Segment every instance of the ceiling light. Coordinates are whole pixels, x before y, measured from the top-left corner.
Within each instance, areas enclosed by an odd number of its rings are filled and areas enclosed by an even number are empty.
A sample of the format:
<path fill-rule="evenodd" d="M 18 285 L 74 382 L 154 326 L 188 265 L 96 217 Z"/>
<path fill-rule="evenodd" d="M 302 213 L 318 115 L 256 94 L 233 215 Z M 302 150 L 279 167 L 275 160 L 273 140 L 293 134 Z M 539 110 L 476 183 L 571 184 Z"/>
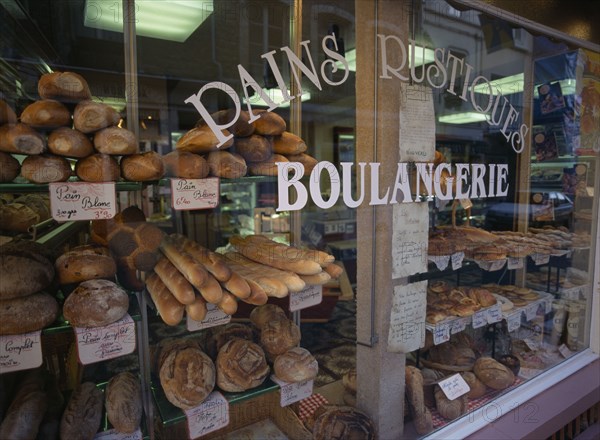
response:
<path fill-rule="evenodd" d="M 284 101 L 283 94 L 280 89 L 263 89 L 263 92 L 276 104 L 282 103 L 277 107 L 282 108 L 286 108 L 290 106 L 290 101 Z M 260 106 L 269 107 L 270 105 L 262 99 L 261 95 L 255 94 L 248 99 L 250 100 L 243 99 L 243 103 L 248 103 L 252 106 Z M 311 94 L 308 92 L 303 92 L 301 96 L 301 102 L 307 101 L 311 99 Z M 291 96 L 291 93 L 288 89 L 288 95 Z"/>
<path fill-rule="evenodd" d="M 491 94 L 495 96 L 500 95 L 508 95 L 516 93 L 523 93 L 525 82 L 523 73 L 519 73 L 514 75 L 509 76 L 494 80 L 489 81 L 492 92 Z M 576 81 L 573 79 L 558 80 L 559 85 L 560 84 L 563 95 L 568 95 L 576 93 Z M 486 83 L 479 83 L 472 89 L 477 93 L 489 95 L 490 93 L 490 89 Z M 534 96 L 537 100 L 539 97 L 537 88 L 542 84 L 539 84 L 534 87 Z"/>
<path fill-rule="evenodd" d="M 214 9 L 212 0 L 193 1 L 181 0 L 135 0 L 135 23 L 137 35 L 179 42 L 184 42 L 210 15 Z M 86 0 L 84 26 L 116 32 L 123 32 L 123 0 Z"/>
<path fill-rule="evenodd" d="M 482 113 L 474 112 L 465 112 L 463 113 L 459 113 L 439 116 L 438 120 L 440 123 L 455 124 L 465 124 L 469 123 L 482 122 L 486 120 L 486 115 Z"/>

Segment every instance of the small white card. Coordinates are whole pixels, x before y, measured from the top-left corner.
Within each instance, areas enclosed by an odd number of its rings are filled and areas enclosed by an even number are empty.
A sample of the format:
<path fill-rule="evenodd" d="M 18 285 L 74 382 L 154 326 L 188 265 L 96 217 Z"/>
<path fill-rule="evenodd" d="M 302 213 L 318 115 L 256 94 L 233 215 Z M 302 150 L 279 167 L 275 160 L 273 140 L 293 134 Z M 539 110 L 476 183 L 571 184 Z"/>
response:
<path fill-rule="evenodd" d="M 467 394 L 470 390 L 469 386 L 460 374 L 456 373 L 458 374 L 453 375 L 438 382 L 438 384 L 446 396 L 450 400 L 454 400 L 462 395 Z"/>
<path fill-rule="evenodd" d="M 321 303 L 323 297 L 322 292 L 323 290 L 321 285 L 307 285 L 302 291 L 298 292 L 290 292 L 289 297 L 289 310 L 293 312 L 317 305 Z"/>
<path fill-rule="evenodd" d="M 135 350 L 136 346 L 135 324 L 132 318 L 127 314 L 124 318 L 108 326 L 84 328 L 74 327 L 78 354 L 81 364 L 86 365 L 130 354 Z"/>
<path fill-rule="evenodd" d="M 483 309 L 485 310 L 480 310 L 475 312 L 472 316 L 472 325 L 473 329 L 482 327 L 488 324 L 488 315 L 487 310 Z"/>
<path fill-rule="evenodd" d="M 23 334 L 0 336 L 0 373 L 6 373 L 23 370 L 31 369 L 39 367 L 42 363 L 41 331 Z"/>
<path fill-rule="evenodd" d="M 524 260 L 525 259 L 521 258 L 508 257 L 508 261 L 507 266 L 509 270 L 520 269 L 524 267 Z"/>
<path fill-rule="evenodd" d="M 228 324 L 231 320 L 231 315 L 229 315 L 220 310 L 216 305 L 208 303 L 206 304 L 207 308 L 207 313 L 205 319 L 201 321 L 197 321 L 190 318 L 189 315 L 187 316 L 186 325 L 188 331 L 196 331 L 212 327 Z"/>
<path fill-rule="evenodd" d="M 536 303 L 528 304 L 525 309 L 526 321 L 530 321 L 536 317 L 537 312 L 539 304 L 535 302 Z"/>
<path fill-rule="evenodd" d="M 462 268 L 462 264 L 465 256 L 464 252 L 458 252 L 451 255 L 452 270 L 457 270 L 461 268 Z"/>
<path fill-rule="evenodd" d="M 477 265 L 483 270 L 492 272 L 493 271 L 497 271 L 503 268 L 506 263 L 507 259 L 501 259 L 503 260 L 488 261 L 480 260 L 476 260 Z"/>
<path fill-rule="evenodd" d="M 142 440 L 143 436 L 142 435 L 141 429 L 138 429 L 132 433 L 127 434 L 119 432 L 114 429 L 109 430 L 97 433 L 94 437 L 94 440 Z"/>
<path fill-rule="evenodd" d="M 450 326 L 447 322 L 442 324 L 437 324 L 434 329 L 433 336 L 434 345 L 438 345 L 442 343 L 447 342 L 450 338 Z"/>
<path fill-rule="evenodd" d="M 516 312 L 506 317 L 508 330 L 510 332 L 514 331 L 520 328 L 521 324 L 521 319 L 522 313 L 520 312 Z"/>
<path fill-rule="evenodd" d="M 214 177 L 202 179 L 171 179 L 172 203 L 173 210 L 190 210 L 211 209 L 218 206 L 220 197 L 219 188 L 219 178 Z"/>
<path fill-rule="evenodd" d="M 487 320 L 488 324 L 491 324 L 499 322 L 503 319 L 500 303 L 492 306 L 487 309 Z"/>
<path fill-rule="evenodd" d="M 541 265 L 548 264 L 550 259 L 550 255 L 548 254 L 532 254 L 531 257 L 535 264 L 536 265 Z"/>
<path fill-rule="evenodd" d="M 187 425 L 190 439 L 194 439 L 227 426 L 229 423 L 229 406 L 228 402 L 221 393 L 214 391 L 201 404 L 194 408 L 184 411 L 187 421 Z"/>
<path fill-rule="evenodd" d="M 116 213 L 116 203 L 115 182 L 96 183 L 74 182 L 49 183 L 49 191 L 52 216 L 58 222 L 71 221 L 109 219 L 113 218 Z"/>
<path fill-rule="evenodd" d="M 272 374 L 271 379 L 280 386 L 280 406 L 284 407 L 304 399 L 311 396 L 313 392 L 313 380 L 309 380 L 296 383 L 288 383 L 281 380 Z"/>
<path fill-rule="evenodd" d="M 459 333 L 465 330 L 468 323 L 468 319 L 466 318 L 457 318 L 459 319 L 455 319 L 450 322 L 451 328 L 451 334 L 454 334 Z"/>

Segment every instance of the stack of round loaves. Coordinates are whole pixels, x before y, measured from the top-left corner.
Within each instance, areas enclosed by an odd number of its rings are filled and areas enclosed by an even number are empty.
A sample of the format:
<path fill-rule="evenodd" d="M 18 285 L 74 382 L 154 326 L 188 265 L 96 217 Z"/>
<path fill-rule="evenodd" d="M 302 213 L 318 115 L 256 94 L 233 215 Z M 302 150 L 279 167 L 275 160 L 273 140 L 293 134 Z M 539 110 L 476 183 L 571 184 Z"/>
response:
<path fill-rule="evenodd" d="M 55 298 L 46 292 L 52 288 L 55 272 L 52 262 L 46 257 L 47 253 L 40 245 L 32 242 L 23 243 L 11 242 L 0 247 L 0 335 L 10 335 L 27 333 L 40 330 L 54 322 L 58 315 L 59 307 Z"/>
<path fill-rule="evenodd" d="M 237 121 L 227 130 L 222 130 L 224 136 L 234 136 L 221 146 L 217 147 L 219 141 L 205 121 L 200 121 L 194 128 L 181 137 L 177 143 L 176 150 L 168 154 L 164 158 L 169 176 L 185 178 L 202 178 L 211 175 L 224 178 L 238 178 L 247 175 L 277 176 L 277 162 L 300 162 L 304 167 L 305 174 L 309 174 L 317 163 L 316 159 L 306 154 L 307 147 L 302 139 L 286 130 L 287 126 L 283 118 L 276 114 L 265 110 L 253 110 L 252 123 L 249 112 L 241 111 Z M 210 115 L 215 122 L 222 125 L 230 122 L 235 116 L 233 110 L 222 110 Z"/>

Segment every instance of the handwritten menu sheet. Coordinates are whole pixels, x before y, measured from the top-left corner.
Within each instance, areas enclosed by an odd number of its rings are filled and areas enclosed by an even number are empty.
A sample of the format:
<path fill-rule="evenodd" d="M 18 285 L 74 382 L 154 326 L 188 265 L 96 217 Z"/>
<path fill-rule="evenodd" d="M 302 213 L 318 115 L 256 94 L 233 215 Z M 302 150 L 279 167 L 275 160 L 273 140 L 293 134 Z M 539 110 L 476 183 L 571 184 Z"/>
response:
<path fill-rule="evenodd" d="M 428 248 L 429 211 L 427 203 L 398 203 L 393 206 L 392 262 L 392 277 L 395 279 L 412 275 L 418 273 L 427 271 Z"/>
<path fill-rule="evenodd" d="M 413 351 L 424 346 L 425 337 L 426 298 L 427 280 L 403 286 L 396 286 L 394 290 L 390 315 L 390 324 L 388 336 L 388 351 L 405 353 Z"/>
<path fill-rule="evenodd" d="M 401 105 L 403 111 L 399 111 L 400 122 L 399 145 L 401 162 L 426 162 L 433 161 L 435 154 L 435 116 L 432 91 L 430 87 L 415 84 L 413 85 L 401 83 Z"/>

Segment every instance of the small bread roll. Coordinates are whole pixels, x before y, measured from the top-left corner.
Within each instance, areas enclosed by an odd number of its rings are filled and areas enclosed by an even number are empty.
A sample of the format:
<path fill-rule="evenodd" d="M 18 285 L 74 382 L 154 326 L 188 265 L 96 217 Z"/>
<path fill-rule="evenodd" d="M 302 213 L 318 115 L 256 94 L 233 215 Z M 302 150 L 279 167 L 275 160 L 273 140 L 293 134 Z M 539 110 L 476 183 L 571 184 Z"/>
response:
<path fill-rule="evenodd" d="M 248 162 L 260 162 L 268 160 L 273 155 L 273 148 L 272 141 L 268 138 L 258 135 L 252 135 L 248 137 L 236 138 L 234 142 L 234 146 L 235 152 L 244 158 Z"/>
<path fill-rule="evenodd" d="M 92 133 L 104 128 L 116 125 L 119 123 L 120 117 L 119 113 L 113 108 L 106 104 L 92 101 L 90 100 L 86 100 L 80 102 L 76 107 L 73 115 L 74 127 L 83 133 Z"/>
<path fill-rule="evenodd" d="M 175 150 L 162 157 L 166 172 L 166 176 L 188 179 L 201 179 L 209 175 L 210 169 L 208 163 L 203 157 L 198 154 L 185 151 Z"/>
<path fill-rule="evenodd" d="M 6 124 L 15 124 L 17 121 L 17 117 L 14 111 L 4 100 L 0 99 L 0 126 Z"/>
<path fill-rule="evenodd" d="M 73 102 L 90 99 L 91 95 L 89 87 L 86 81 L 81 75 L 71 72 L 54 72 L 42 75 L 38 83 L 38 93 L 42 99 L 56 99 L 60 101 Z"/>
<path fill-rule="evenodd" d="M 138 153 L 138 145 L 134 133 L 126 129 L 115 127 L 108 127 L 97 132 L 94 137 L 94 147 L 98 152 L 111 155 L 128 155 Z"/>
<path fill-rule="evenodd" d="M 22 123 L 4 125 L 0 127 L 0 151 L 8 153 L 31 155 L 41 154 L 46 151 L 46 141 L 44 137 L 36 131 L 27 125 Z"/>
<path fill-rule="evenodd" d="M 277 163 L 284 163 L 289 161 L 285 156 L 278 154 L 273 154 L 270 158 L 262 162 L 254 163 L 249 163 L 248 168 L 251 175 L 268 176 L 278 176 L 278 168 Z"/>
<path fill-rule="evenodd" d="M 218 148 L 219 140 L 208 125 L 203 124 L 190 130 L 177 141 L 176 148 L 181 151 L 186 151 L 194 153 L 207 153 L 218 149 L 222 150 L 231 147 L 233 144 L 233 139 L 230 139 Z M 222 132 L 225 136 L 229 136 L 231 133 L 226 130 L 222 130 Z"/>
<path fill-rule="evenodd" d="M 219 177 L 233 179 L 243 177 L 247 171 L 247 166 L 245 160 L 239 155 L 225 151 L 214 151 L 209 153 L 207 161 L 210 169 L 211 175 Z"/>
<path fill-rule="evenodd" d="M 0 152 L 0 183 L 10 182 L 14 180 L 19 174 L 21 165 L 18 160 L 8 153 Z"/>
<path fill-rule="evenodd" d="M 270 370 L 266 360 L 264 351 L 259 345 L 247 340 L 238 338 L 230 339 L 219 351 L 216 359 L 217 377 L 217 384 L 222 390 L 230 392 L 242 392 L 256 387 L 262 384 L 269 374 Z"/>
<path fill-rule="evenodd" d="M 151 151 L 150 151 L 139 154 L 133 154 L 122 158 L 120 163 L 122 176 L 125 180 L 136 181 L 152 181 L 161 179 L 165 173 L 165 169 L 162 158 L 157 152 Z"/>
<path fill-rule="evenodd" d="M 36 156 L 29 156 L 24 159 L 21 166 L 21 175 L 31 182 L 40 184 L 54 182 L 59 182 L 68 180 L 72 172 L 70 164 L 64 157 L 49 155 L 40 155 Z"/>
<path fill-rule="evenodd" d="M 82 282 L 66 299 L 63 306 L 63 315 L 74 327 L 100 327 L 109 325 L 119 320 L 125 316 L 128 310 L 129 304 L 129 298 L 126 292 L 112 281 L 96 279 Z"/>
<path fill-rule="evenodd" d="M 80 180 L 88 182 L 105 182 L 118 181 L 120 177 L 120 169 L 119 164 L 114 157 L 104 154 L 97 153 L 79 160 L 76 164 L 75 171 Z"/>
<path fill-rule="evenodd" d="M 284 353 L 299 344 L 301 337 L 300 329 L 293 321 L 285 319 L 287 320 L 281 320 L 269 321 L 261 328 L 260 339 L 261 346 L 263 347 L 268 355 L 273 358 Z"/>
<path fill-rule="evenodd" d="M 301 382 L 314 379 L 318 373 L 318 362 L 308 350 L 300 347 L 295 347 L 276 357 L 273 367 L 275 375 L 280 379 L 288 383 Z"/>
<path fill-rule="evenodd" d="M 273 152 L 284 155 L 298 155 L 305 152 L 307 149 L 305 142 L 298 136 L 292 133 L 286 131 L 279 136 L 273 137 Z"/>
<path fill-rule="evenodd" d="M 61 127 L 51 132 L 48 138 L 48 150 L 52 153 L 61 156 L 76 158 L 81 158 L 86 157 L 94 153 L 93 145 L 88 137 L 77 130 L 66 127 Z"/>
<path fill-rule="evenodd" d="M 286 129 L 286 124 L 283 118 L 275 113 L 264 110 L 253 110 L 253 115 L 259 115 L 260 117 L 253 122 L 255 129 L 255 134 L 259 134 L 265 136 L 275 136 L 282 135 Z"/>
<path fill-rule="evenodd" d="M 71 115 L 68 109 L 60 102 L 53 100 L 41 100 L 28 105 L 23 111 L 20 118 L 22 122 L 37 128 L 53 128 L 70 125 L 71 121 Z"/>

